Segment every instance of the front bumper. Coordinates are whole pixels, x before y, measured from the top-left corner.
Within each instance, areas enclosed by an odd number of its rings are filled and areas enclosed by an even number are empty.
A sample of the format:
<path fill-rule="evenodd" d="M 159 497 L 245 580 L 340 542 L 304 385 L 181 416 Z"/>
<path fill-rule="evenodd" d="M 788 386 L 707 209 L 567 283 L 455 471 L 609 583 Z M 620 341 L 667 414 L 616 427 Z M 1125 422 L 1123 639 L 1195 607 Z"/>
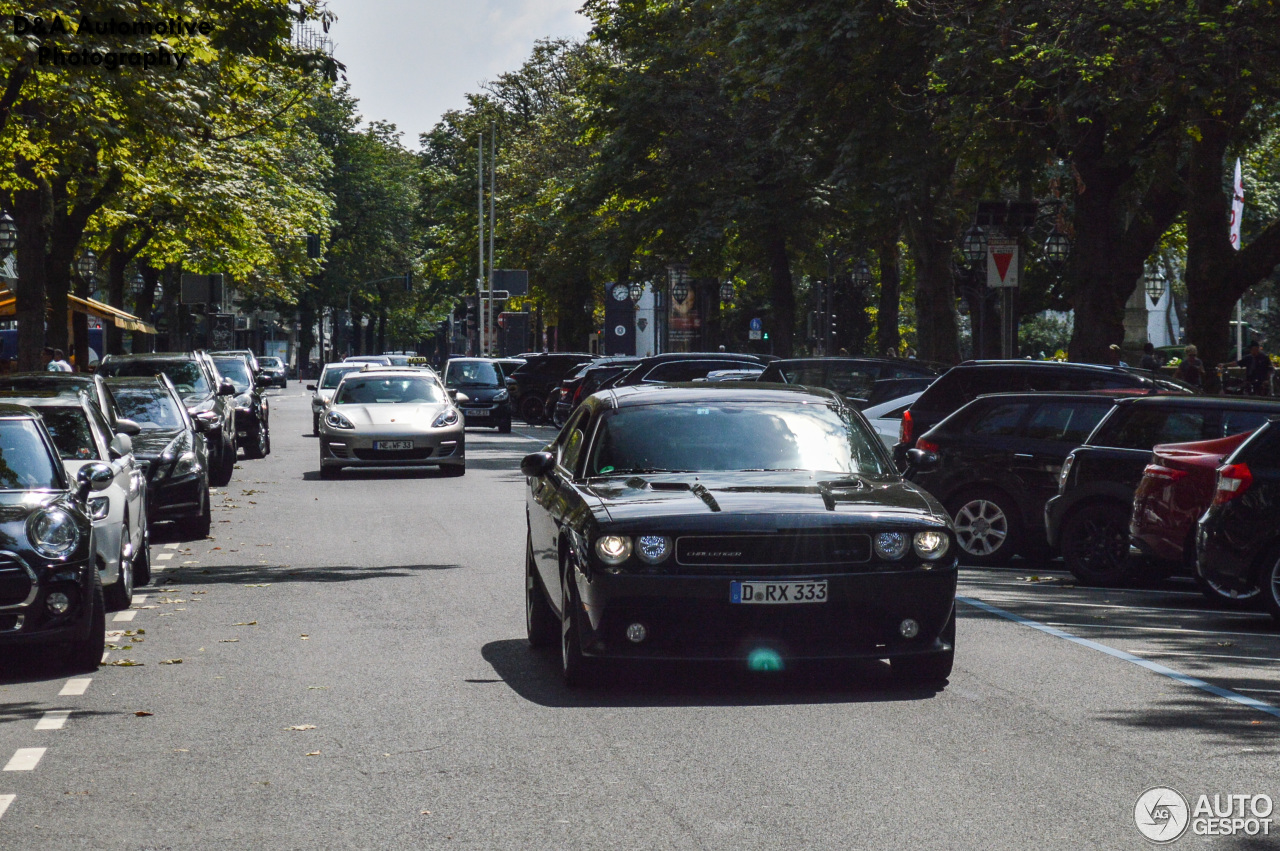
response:
<path fill-rule="evenodd" d="M 499 403 L 466 403 L 459 406 L 464 418 L 464 424 L 471 427 L 480 426 L 494 427 L 511 421 L 511 412 L 508 401 Z"/>
<path fill-rule="evenodd" d="M 83 638 L 91 623 L 94 561 L 90 559 L 83 562 L 62 564 L 54 568 L 41 566 L 33 568 L 27 566 L 27 573 L 34 576 L 28 597 L 18 604 L 0 606 L 0 647 L 5 647 L 39 643 L 65 642 Z M 49 595 L 56 591 L 67 594 L 72 602 L 69 610 L 63 615 L 51 614 L 46 602 Z"/>
<path fill-rule="evenodd" d="M 586 616 L 579 619 L 583 654 L 595 658 L 709 661 L 744 661 L 756 650 L 774 651 L 785 661 L 818 660 L 868 660 L 927 655 L 953 649 L 948 627 L 954 616 L 957 571 L 954 559 L 931 569 L 895 572 L 789 575 L 774 578 L 786 582 L 826 580 L 829 598 L 823 603 L 782 605 L 746 605 L 730 603 L 730 585 L 734 578 L 771 581 L 760 577 L 637 575 L 611 575 L 596 571 L 589 578 L 575 569 L 577 588 Z M 625 637 L 628 625 L 643 623 L 648 637 L 636 644 Z M 920 631 L 912 638 L 904 638 L 898 629 L 905 619 L 916 620 Z"/>
<path fill-rule="evenodd" d="M 147 495 L 147 511 L 149 520 L 154 522 L 178 520 L 196 517 L 202 514 L 204 504 L 205 478 L 203 473 L 194 473 L 177 479 L 166 479 L 148 482 Z"/>
<path fill-rule="evenodd" d="M 323 424 L 320 438 L 320 459 L 322 467 L 372 468 L 465 465 L 465 442 L 463 420 L 456 425 L 428 432 L 407 432 L 390 429 L 384 432 L 347 431 L 333 429 Z M 375 444 L 385 441 L 412 441 L 412 450 L 388 450 L 376 448 Z"/>
<path fill-rule="evenodd" d="M 1061 514 L 1064 507 L 1064 501 L 1061 495 L 1056 495 L 1047 501 L 1044 508 L 1044 516 L 1046 535 L 1049 546 L 1056 549 L 1060 546 L 1058 535 L 1061 524 Z"/>

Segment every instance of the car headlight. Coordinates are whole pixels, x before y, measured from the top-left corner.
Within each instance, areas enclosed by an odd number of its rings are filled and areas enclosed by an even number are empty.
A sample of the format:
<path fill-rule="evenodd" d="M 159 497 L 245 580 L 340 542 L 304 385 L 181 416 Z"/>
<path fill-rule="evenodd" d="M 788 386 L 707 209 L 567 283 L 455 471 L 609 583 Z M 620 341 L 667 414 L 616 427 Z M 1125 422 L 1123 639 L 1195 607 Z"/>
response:
<path fill-rule="evenodd" d="M 510 395 L 506 389 L 501 390 L 493 397 L 492 401 L 496 403 L 507 401 Z"/>
<path fill-rule="evenodd" d="M 1058 479 L 1058 492 L 1062 494 L 1069 478 L 1074 459 L 1074 455 L 1068 454 L 1061 467 Z"/>
<path fill-rule="evenodd" d="M 188 451 L 179 456 L 173 468 L 172 477 L 179 477 L 187 475 L 196 471 L 198 467 L 197 457 L 194 452 Z"/>
<path fill-rule="evenodd" d="M 913 547 L 916 555 L 925 560 L 936 560 L 945 555 L 949 548 L 949 539 L 945 533 L 935 530 L 927 530 L 915 533 L 913 541 Z"/>
<path fill-rule="evenodd" d="M 636 541 L 636 551 L 641 560 L 649 564 L 658 564 L 667 559 L 670 555 L 672 548 L 672 539 L 666 536 L 654 535 L 644 535 L 638 537 Z"/>
<path fill-rule="evenodd" d="M 246 412 L 251 410 L 253 402 L 252 397 L 246 393 L 235 397 L 235 406 L 237 410 Z"/>
<path fill-rule="evenodd" d="M 110 499 L 106 496 L 96 496 L 90 498 L 88 504 L 91 520 L 98 521 L 106 519 L 110 510 Z"/>
<path fill-rule="evenodd" d="M 620 565 L 628 559 L 632 552 L 632 542 L 629 537 L 612 535 L 606 535 L 597 539 L 595 543 L 595 551 L 598 557 L 605 563 L 609 565 Z"/>
<path fill-rule="evenodd" d="M 896 560 L 902 558 L 906 551 L 909 544 L 908 536 L 904 533 L 896 532 L 882 532 L 875 535 L 874 540 L 875 553 L 881 558 L 887 560 Z"/>
<path fill-rule="evenodd" d="M 449 408 L 438 415 L 432 424 L 434 428 L 440 428 L 453 425 L 459 423 L 459 415 L 457 409 L 453 408 Z"/>
<path fill-rule="evenodd" d="M 28 524 L 28 534 L 33 547 L 43 556 L 51 558 L 61 558 L 71 553 L 79 545 L 80 532 L 74 518 L 65 510 L 53 508 L 41 511 L 32 516 Z"/>
<path fill-rule="evenodd" d="M 326 424 L 333 428 L 342 429 L 354 429 L 355 427 L 353 423 L 339 411 L 331 410 L 326 415 L 325 420 Z"/>

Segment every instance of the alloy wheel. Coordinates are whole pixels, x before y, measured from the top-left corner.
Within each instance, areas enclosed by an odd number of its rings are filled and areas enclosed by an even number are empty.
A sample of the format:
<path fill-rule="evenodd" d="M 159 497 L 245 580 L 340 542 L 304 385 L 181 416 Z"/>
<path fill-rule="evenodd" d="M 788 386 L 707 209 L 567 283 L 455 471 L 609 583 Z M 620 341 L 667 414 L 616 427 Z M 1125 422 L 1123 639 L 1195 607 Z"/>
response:
<path fill-rule="evenodd" d="M 1004 545 L 1009 533 L 1009 520 L 998 504 L 985 499 L 975 499 L 966 503 L 955 513 L 954 524 L 958 542 L 963 550 L 971 555 L 984 556 L 993 554 Z"/>

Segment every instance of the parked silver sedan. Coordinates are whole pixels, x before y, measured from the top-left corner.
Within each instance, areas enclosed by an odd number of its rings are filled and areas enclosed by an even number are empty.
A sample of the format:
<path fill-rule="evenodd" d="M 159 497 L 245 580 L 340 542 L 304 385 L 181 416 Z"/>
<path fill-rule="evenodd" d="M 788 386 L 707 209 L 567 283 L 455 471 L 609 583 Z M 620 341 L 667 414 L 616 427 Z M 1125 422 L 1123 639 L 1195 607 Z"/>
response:
<path fill-rule="evenodd" d="M 345 467 L 401 467 L 438 466 L 447 476 L 465 475 L 465 454 L 463 418 L 434 374 L 402 368 L 367 367 L 343 377 L 320 420 L 320 478 L 333 478 Z"/>

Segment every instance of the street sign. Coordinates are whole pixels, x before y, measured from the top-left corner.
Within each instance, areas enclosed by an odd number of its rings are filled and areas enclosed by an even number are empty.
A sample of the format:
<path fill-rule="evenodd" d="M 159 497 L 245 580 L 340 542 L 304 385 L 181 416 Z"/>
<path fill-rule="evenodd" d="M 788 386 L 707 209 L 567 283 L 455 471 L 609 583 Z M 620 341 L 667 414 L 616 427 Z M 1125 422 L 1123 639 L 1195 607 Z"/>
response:
<path fill-rule="evenodd" d="M 763 331 L 763 323 L 761 318 L 753 318 L 750 320 L 749 329 L 751 331 Z"/>
<path fill-rule="evenodd" d="M 512 295 L 528 296 L 528 270 L 512 270 L 496 269 L 492 271 L 493 289 L 505 289 Z"/>
<path fill-rule="evenodd" d="M 987 250 L 987 286 L 995 288 L 1017 288 L 1019 284 L 1018 276 L 1019 270 L 1019 248 L 1017 240 L 1006 237 L 989 236 Z"/>
<path fill-rule="evenodd" d="M 762 330 L 753 328 L 749 330 L 749 340 L 762 340 Z"/>

